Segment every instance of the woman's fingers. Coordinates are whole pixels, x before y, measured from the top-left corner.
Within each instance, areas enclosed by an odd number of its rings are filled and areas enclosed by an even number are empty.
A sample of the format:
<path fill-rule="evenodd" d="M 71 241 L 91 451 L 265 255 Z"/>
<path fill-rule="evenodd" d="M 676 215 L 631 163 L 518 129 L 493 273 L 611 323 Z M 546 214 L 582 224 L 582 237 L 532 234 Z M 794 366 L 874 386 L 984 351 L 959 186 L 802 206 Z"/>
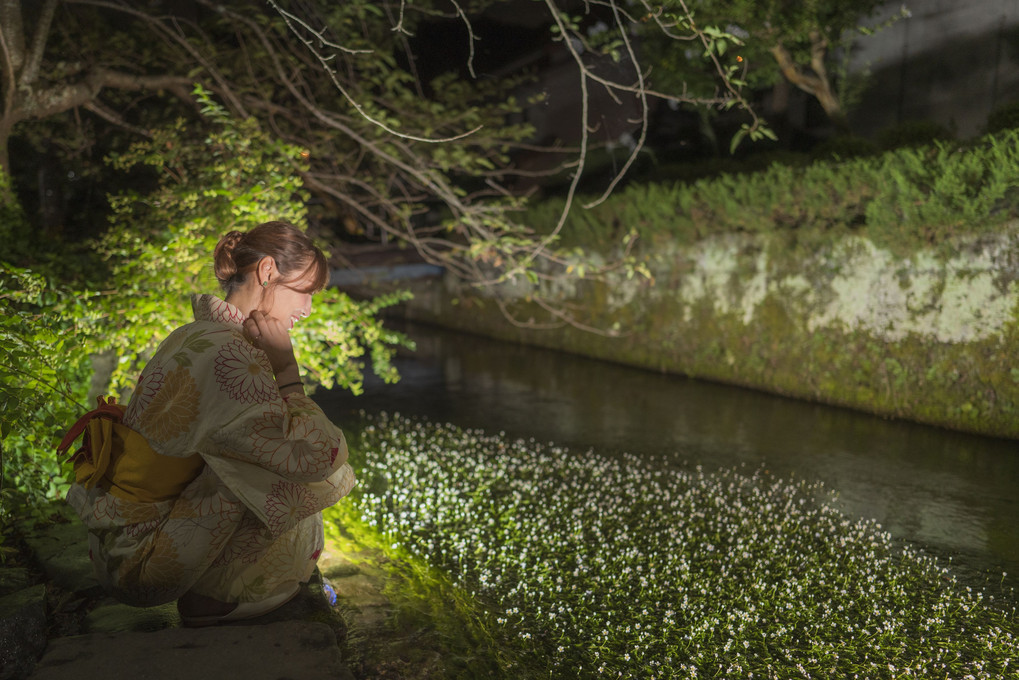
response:
<path fill-rule="evenodd" d="M 244 331 L 251 339 L 256 340 L 262 335 L 257 323 L 251 316 L 244 320 L 242 326 Z"/>
<path fill-rule="evenodd" d="M 263 312 L 256 310 L 244 321 L 244 329 L 258 347 L 265 352 L 275 373 L 277 373 L 295 362 L 292 344 L 289 335 L 288 328 L 277 319 L 267 316 Z"/>

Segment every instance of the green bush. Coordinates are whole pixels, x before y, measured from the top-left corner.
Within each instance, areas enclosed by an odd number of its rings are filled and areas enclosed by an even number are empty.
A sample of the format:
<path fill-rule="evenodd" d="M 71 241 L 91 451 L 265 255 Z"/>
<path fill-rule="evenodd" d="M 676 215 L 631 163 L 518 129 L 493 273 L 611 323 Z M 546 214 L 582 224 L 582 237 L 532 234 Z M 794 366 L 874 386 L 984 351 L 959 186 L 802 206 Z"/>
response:
<path fill-rule="evenodd" d="M 731 232 L 769 233 L 796 230 L 799 236 L 840 231 L 864 234 L 882 246 L 900 252 L 945 243 L 961 229 L 989 231 L 1016 215 L 1015 196 L 1019 182 L 1019 129 L 986 136 L 966 146 L 944 141 L 925 147 L 895 149 L 880 155 L 794 166 L 776 163 L 761 172 L 744 174 L 729 173 L 687 184 L 669 183 L 631 185 L 590 209 L 573 209 L 562 232 L 562 243 L 608 252 L 628 230 L 635 229 L 646 244 L 653 244 L 660 234 L 685 244 L 712 234 Z M 552 228 L 563 207 L 563 199 L 553 199 L 530 207 L 522 220 L 540 232 Z"/>
<path fill-rule="evenodd" d="M 67 487 L 67 474 L 54 452 L 59 434 L 75 420 L 83 408 L 88 384 L 88 357 L 82 345 L 74 336 L 75 323 L 69 316 L 52 311 L 57 307 L 73 304 L 75 296 L 40 274 L 0 261 L 0 413 L 0 519 L 10 513 L 7 491 L 19 490 L 29 504 L 42 499 L 59 497 Z"/>

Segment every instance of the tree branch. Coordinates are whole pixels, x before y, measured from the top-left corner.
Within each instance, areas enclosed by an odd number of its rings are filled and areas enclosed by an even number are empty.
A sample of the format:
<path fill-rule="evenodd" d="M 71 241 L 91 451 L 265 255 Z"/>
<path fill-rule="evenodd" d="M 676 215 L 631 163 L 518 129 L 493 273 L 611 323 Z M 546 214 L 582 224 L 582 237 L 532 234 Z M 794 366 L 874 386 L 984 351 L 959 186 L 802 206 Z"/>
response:
<path fill-rule="evenodd" d="M 4 85 L 4 107 L 3 116 L 0 120 L 0 125 L 3 129 L 2 133 L 4 140 L 0 154 L 3 154 L 2 164 L 6 168 L 6 135 L 13 125 L 13 115 L 16 93 L 16 84 L 15 51 L 7 37 L 9 32 L 4 30 L 4 26 L 0 23 L 0 53 L 3 57 L 2 63 L 3 69 L 0 80 Z"/>
<path fill-rule="evenodd" d="M 5 42 L 4 55 L 9 71 L 16 73 L 20 71 L 25 61 L 25 49 L 23 20 L 21 6 L 21 0 L 0 0 L 0 36 Z M 13 88 L 15 82 L 12 78 L 9 87 Z"/>
<path fill-rule="evenodd" d="M 228 104 L 237 115 L 243 118 L 249 116 L 239 100 L 234 94 L 226 79 L 198 50 L 182 33 L 179 23 L 172 17 L 169 23 L 174 24 L 172 29 L 158 18 L 116 0 L 63 0 L 68 3 L 86 5 L 117 11 L 140 20 L 147 24 L 171 44 L 178 46 L 198 64 L 207 71 L 209 75 L 218 85 L 216 91 Z M 205 2 L 201 3 L 217 12 L 224 11 L 221 7 Z M 190 80 L 185 100 L 190 101 Z M 160 89 L 170 89 L 168 86 Z M 174 92 L 179 96 L 180 92 Z"/>
<path fill-rule="evenodd" d="M 826 113 L 836 126 L 845 127 L 846 121 L 838 98 L 832 90 L 824 62 L 829 41 L 817 31 L 810 31 L 811 47 L 811 73 L 807 73 L 796 64 L 787 49 L 780 43 L 769 49 L 775 58 L 784 77 L 792 84 L 816 98 Z"/>
<path fill-rule="evenodd" d="M 784 77 L 791 83 L 807 93 L 815 96 L 821 87 L 821 82 L 817 77 L 803 72 L 793 60 L 788 50 L 781 44 L 777 44 L 770 49 Z"/>
<path fill-rule="evenodd" d="M 27 60 L 21 72 L 18 85 L 22 88 L 29 86 L 36 80 L 49 36 L 53 18 L 58 0 L 46 0 L 46 4 L 42 7 L 33 37 Z"/>
<path fill-rule="evenodd" d="M 583 207 L 589 209 L 605 201 L 631 167 L 646 142 L 649 124 L 648 104 L 644 77 L 629 37 L 627 33 L 627 28 L 620 19 L 620 11 L 614 1 L 612 5 L 614 17 L 631 63 L 637 75 L 640 101 L 641 122 L 640 135 L 634 147 L 631 151 L 625 163 L 599 198 L 584 205 Z"/>
<path fill-rule="evenodd" d="M 129 90 L 167 90 L 184 100 L 190 102 L 190 80 L 184 77 L 169 75 L 148 76 L 124 73 L 105 69 L 96 69 L 79 82 L 73 84 L 57 86 L 28 92 L 12 113 L 13 122 L 25 119 L 51 116 L 94 101 L 101 90 L 107 87 Z"/>
<path fill-rule="evenodd" d="M 830 85 L 827 76 L 827 70 L 824 62 L 827 52 L 828 44 L 828 40 L 821 35 L 818 31 L 811 31 L 809 35 L 811 43 L 811 68 L 816 75 L 822 87 L 826 91 L 830 89 Z"/>
<path fill-rule="evenodd" d="M 104 106 L 97 101 L 92 101 L 82 105 L 85 109 L 90 111 L 111 123 L 141 136 L 148 138 L 152 137 L 151 132 L 133 125 L 128 122 L 116 112 Z"/>
<path fill-rule="evenodd" d="M 166 74 L 160 75 L 142 75 L 127 73 L 105 69 L 97 69 L 88 80 L 98 88 L 109 87 L 127 90 L 167 90 L 187 101 L 193 101 L 190 93 L 193 85 L 193 80 L 186 77 Z"/>

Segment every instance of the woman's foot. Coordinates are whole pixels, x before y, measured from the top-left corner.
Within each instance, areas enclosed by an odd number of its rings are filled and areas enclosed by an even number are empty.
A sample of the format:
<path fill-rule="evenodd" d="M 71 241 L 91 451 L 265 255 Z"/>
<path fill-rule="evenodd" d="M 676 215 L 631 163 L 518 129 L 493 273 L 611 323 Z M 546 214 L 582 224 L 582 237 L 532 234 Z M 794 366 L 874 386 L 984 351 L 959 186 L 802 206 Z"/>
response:
<path fill-rule="evenodd" d="M 224 602 L 188 591 L 177 602 L 177 608 L 185 625 L 197 627 L 199 626 L 212 625 L 236 609 L 237 604 Z"/>
<path fill-rule="evenodd" d="M 273 595 L 261 601 L 240 603 L 225 603 L 214 599 L 188 592 L 177 601 L 178 610 L 185 626 L 194 627 L 202 627 L 224 622 L 243 620 L 265 615 L 290 601 L 299 591 L 299 584 L 294 583 L 291 588 L 284 588 Z"/>

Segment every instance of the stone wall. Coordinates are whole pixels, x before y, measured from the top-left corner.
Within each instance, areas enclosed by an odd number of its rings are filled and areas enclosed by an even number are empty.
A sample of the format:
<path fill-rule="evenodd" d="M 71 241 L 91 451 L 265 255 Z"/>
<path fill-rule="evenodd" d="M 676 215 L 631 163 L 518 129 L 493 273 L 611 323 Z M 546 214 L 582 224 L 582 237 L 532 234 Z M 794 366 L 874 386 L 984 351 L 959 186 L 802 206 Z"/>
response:
<path fill-rule="evenodd" d="M 683 249 L 663 239 L 645 246 L 645 257 L 654 281 L 617 275 L 606 281 L 572 281 L 552 291 L 566 307 L 576 308 L 581 322 L 617 335 L 598 334 L 567 325 L 550 330 L 531 330 L 506 321 L 500 302 L 520 321 L 548 321 L 548 314 L 526 299 L 533 291 L 523 283 L 480 294 L 449 277 L 414 284 L 415 299 L 402 309 L 406 317 L 488 336 L 554 348 L 649 369 L 693 376 L 987 435 L 1019 438 L 1019 371 L 1013 360 L 1019 353 L 1019 222 L 1012 222 L 992 236 L 962 238 L 946 247 L 896 255 L 859 236 L 842 236 L 805 251 L 794 243 L 795 235 L 722 234 Z"/>

